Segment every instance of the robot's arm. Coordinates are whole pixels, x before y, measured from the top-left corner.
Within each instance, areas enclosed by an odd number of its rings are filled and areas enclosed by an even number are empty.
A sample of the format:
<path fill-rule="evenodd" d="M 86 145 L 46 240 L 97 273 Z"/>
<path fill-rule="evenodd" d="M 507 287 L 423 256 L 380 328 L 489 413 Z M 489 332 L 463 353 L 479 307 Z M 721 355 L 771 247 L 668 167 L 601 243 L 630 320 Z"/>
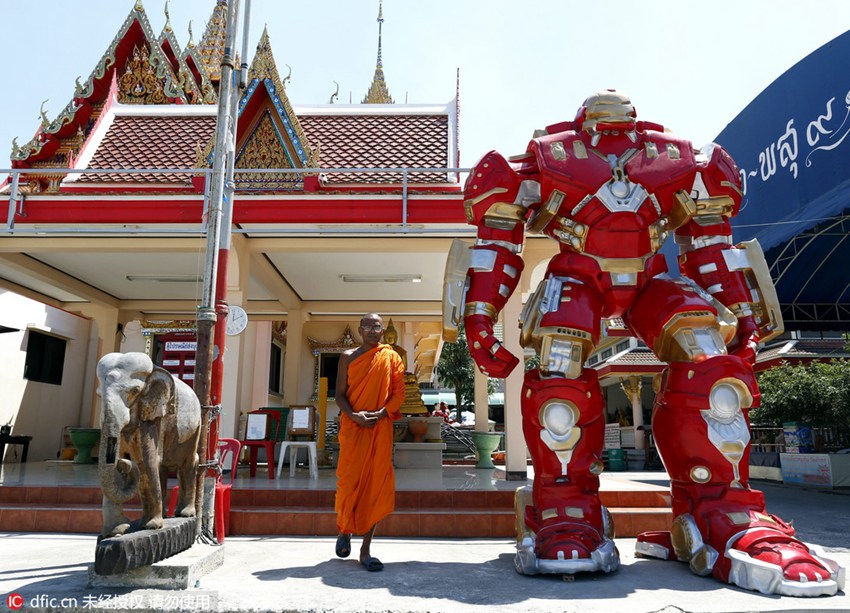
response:
<path fill-rule="evenodd" d="M 477 241 L 473 248 L 466 278 L 466 294 L 463 313 L 467 340 L 472 356 L 482 373 L 495 377 L 506 377 L 520 361 L 505 349 L 493 334 L 494 323 L 518 284 L 524 264 L 519 254 L 522 248 L 525 220 L 530 207 L 540 203 L 540 189 L 531 155 L 523 156 L 515 167 L 497 152 L 489 152 L 474 168 L 465 185 L 465 208 L 468 221 L 477 227 Z"/>
<path fill-rule="evenodd" d="M 686 220 L 676 231 L 676 241 L 680 246 L 679 264 L 684 274 L 705 290 L 737 319 L 737 331 L 729 341 L 732 352 L 754 360 L 758 340 L 764 341 L 782 332 L 782 320 L 776 295 L 761 248 L 755 240 L 733 246 L 730 218 L 737 213 L 741 200 L 740 179 L 734 161 L 720 146 L 710 145 L 697 157 L 698 169 L 692 192 L 686 199 L 683 195 L 681 207 L 687 210 Z"/>

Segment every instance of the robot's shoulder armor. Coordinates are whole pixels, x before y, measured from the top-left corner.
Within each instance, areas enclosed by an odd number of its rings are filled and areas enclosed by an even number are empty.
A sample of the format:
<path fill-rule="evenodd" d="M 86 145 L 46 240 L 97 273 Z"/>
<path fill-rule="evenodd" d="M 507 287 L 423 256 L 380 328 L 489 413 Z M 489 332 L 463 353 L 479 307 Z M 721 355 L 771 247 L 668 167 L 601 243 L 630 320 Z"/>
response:
<path fill-rule="evenodd" d="M 539 200 L 539 182 L 524 180 L 518 171 L 523 167 L 534 163 L 534 156 L 528 153 L 513 158 L 509 161 L 496 151 L 490 151 L 477 163 L 468 176 L 464 189 L 464 207 L 468 222 L 477 226 L 485 225 L 492 228 L 511 230 L 519 223 L 524 223 L 528 205 Z"/>
<path fill-rule="evenodd" d="M 742 198 L 741 181 L 739 171 L 735 162 L 726 150 L 713 142 L 702 148 L 696 155 L 697 170 L 693 191 L 697 193 L 698 214 L 704 210 L 703 214 L 721 214 L 728 217 L 737 214 Z"/>

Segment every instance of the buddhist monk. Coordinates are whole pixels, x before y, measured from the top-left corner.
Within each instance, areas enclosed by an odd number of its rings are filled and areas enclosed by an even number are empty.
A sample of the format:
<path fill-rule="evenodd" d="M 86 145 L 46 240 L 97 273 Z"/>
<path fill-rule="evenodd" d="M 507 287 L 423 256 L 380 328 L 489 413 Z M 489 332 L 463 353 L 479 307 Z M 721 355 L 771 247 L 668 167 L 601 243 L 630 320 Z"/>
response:
<path fill-rule="evenodd" d="M 400 356 L 387 344 L 382 344 L 383 322 L 379 315 L 370 312 L 361 319 L 359 330 L 362 341 L 361 347 L 347 351 L 340 356 L 336 386 L 336 402 L 340 410 L 340 427 L 339 434 L 340 454 L 337 471 L 337 488 L 335 506 L 339 534 L 336 543 L 336 555 L 345 558 L 351 553 L 351 535 L 364 535 L 360 553 L 360 562 L 368 571 L 379 571 L 383 569 L 381 561 L 371 556 L 370 547 L 378 522 L 394 511 L 395 489 L 394 473 L 392 461 L 393 422 L 401 417 L 400 408 L 404 400 L 404 369 Z"/>

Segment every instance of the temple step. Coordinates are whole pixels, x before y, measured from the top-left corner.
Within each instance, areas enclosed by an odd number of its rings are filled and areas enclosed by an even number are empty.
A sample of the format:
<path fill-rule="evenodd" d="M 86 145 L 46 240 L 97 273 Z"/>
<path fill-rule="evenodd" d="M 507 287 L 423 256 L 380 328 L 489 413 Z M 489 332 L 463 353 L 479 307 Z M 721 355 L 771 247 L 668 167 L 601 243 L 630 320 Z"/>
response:
<path fill-rule="evenodd" d="M 456 491 L 396 491 L 396 511 L 382 523 L 379 529 L 382 536 L 449 538 L 510 538 L 515 537 L 513 495 L 511 490 Z M 336 533 L 336 520 L 333 508 L 335 493 L 331 490 L 284 490 L 234 489 L 231 496 L 230 535 L 289 535 L 328 536 Z M 101 526 L 101 492 L 97 487 L 44 487 L 0 486 L 0 532 L 44 532 L 99 533 Z M 603 502 L 614 516 L 617 537 L 633 537 L 644 531 L 669 529 L 672 520 L 668 492 L 659 490 L 605 490 L 600 493 Z M 142 514 L 137 501 L 127 504 L 127 515 L 133 520 Z"/>

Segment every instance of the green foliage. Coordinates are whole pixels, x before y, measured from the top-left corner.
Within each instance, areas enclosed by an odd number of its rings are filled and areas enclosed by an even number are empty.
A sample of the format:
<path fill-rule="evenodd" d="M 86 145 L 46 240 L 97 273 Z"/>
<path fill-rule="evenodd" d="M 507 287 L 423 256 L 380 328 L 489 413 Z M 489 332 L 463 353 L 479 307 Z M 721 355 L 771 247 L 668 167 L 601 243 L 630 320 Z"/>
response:
<path fill-rule="evenodd" d="M 837 428 L 844 437 L 850 430 L 850 362 L 843 360 L 794 366 L 784 362 L 779 366 L 759 374 L 758 381 L 762 397 L 761 407 L 750 412 L 751 424 L 782 426 L 783 422 L 794 421 L 806 422 L 815 427 Z"/>
<path fill-rule="evenodd" d="M 446 387 L 454 387 L 456 400 L 455 406 L 464 410 L 474 406 L 474 371 L 476 367 L 469 353 L 464 327 L 460 324 L 457 343 L 444 343 L 436 369 L 440 382 Z M 494 392 L 498 385 L 492 380 L 488 379 L 488 393 Z"/>

